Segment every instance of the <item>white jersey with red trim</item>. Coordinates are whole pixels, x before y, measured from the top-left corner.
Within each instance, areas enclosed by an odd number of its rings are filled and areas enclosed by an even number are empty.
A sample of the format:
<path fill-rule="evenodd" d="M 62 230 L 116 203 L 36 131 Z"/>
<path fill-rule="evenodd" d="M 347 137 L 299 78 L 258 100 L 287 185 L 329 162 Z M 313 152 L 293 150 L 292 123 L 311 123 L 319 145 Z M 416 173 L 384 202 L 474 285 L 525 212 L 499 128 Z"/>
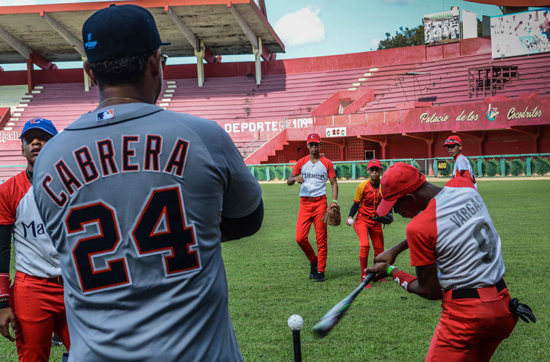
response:
<path fill-rule="evenodd" d="M 407 228 L 407 239 L 409 244 L 412 266 L 421 266 L 436 263 L 439 270 L 439 276 L 441 285 L 445 290 L 465 288 L 479 288 L 495 285 L 503 276 L 505 269 L 501 252 L 501 242 L 500 237 L 493 224 L 486 206 L 483 200 L 468 178 L 459 177 L 451 179 L 436 197 L 431 200 L 427 208 L 420 214 L 412 219 Z"/>
<path fill-rule="evenodd" d="M 476 189 L 477 189 L 477 183 L 475 179 L 474 171 L 468 159 L 463 154 L 459 154 L 456 159 L 455 162 L 453 172 L 453 177 L 461 176 L 461 172 L 464 171 L 468 171 L 470 175 L 472 181 Z"/>
<path fill-rule="evenodd" d="M 28 179 L 25 171 L 11 178 L 0 186 L 0 225 L 12 225 L 15 254 L 15 270 L 29 275 L 46 278 L 61 275 L 59 256 L 50 238 L 47 233 L 35 203 L 32 185 Z"/>
<path fill-rule="evenodd" d="M 314 197 L 324 196 L 326 193 L 326 183 L 328 179 L 336 176 L 332 162 L 323 156 L 321 156 L 320 160 L 314 163 L 312 163 L 308 155 L 299 160 L 293 169 L 293 173 L 297 175 L 301 174 L 305 181 L 301 186 L 299 196 Z"/>

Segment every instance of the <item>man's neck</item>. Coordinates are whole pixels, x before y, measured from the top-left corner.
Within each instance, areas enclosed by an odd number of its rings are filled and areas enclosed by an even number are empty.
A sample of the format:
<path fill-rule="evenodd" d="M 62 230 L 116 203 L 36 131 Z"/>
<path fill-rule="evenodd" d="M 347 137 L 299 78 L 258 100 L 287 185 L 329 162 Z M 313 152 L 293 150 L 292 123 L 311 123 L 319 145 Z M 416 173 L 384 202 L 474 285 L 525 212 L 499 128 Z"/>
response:
<path fill-rule="evenodd" d="M 456 160 L 461 154 L 461 152 L 459 152 L 454 158 L 455 162 Z"/>
<path fill-rule="evenodd" d="M 111 87 L 107 87 L 99 91 L 99 98 L 100 102 L 98 108 L 102 108 L 106 106 L 111 106 L 120 104 L 133 103 L 143 103 L 154 104 L 156 100 L 150 99 L 149 98 L 146 91 L 141 91 L 139 87 L 123 85 L 124 86 Z"/>
<path fill-rule="evenodd" d="M 321 157 L 320 154 L 316 155 L 310 154 L 309 157 L 311 161 L 319 161 Z"/>

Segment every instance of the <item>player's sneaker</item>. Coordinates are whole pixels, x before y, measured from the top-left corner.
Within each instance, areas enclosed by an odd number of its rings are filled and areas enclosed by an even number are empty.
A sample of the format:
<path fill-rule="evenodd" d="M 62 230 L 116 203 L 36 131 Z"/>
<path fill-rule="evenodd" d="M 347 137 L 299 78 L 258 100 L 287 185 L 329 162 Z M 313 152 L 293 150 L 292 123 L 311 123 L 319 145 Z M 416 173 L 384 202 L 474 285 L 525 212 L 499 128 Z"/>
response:
<path fill-rule="evenodd" d="M 310 263 L 310 270 L 309 279 L 315 279 L 315 278 L 317 274 L 317 263 Z"/>
<path fill-rule="evenodd" d="M 314 282 L 324 282 L 325 280 L 325 276 L 323 272 L 317 272 L 316 276 L 315 277 Z"/>
<path fill-rule="evenodd" d="M 54 334 L 51 341 L 51 345 L 54 346 L 58 346 L 63 345 L 63 342 L 55 335 Z"/>

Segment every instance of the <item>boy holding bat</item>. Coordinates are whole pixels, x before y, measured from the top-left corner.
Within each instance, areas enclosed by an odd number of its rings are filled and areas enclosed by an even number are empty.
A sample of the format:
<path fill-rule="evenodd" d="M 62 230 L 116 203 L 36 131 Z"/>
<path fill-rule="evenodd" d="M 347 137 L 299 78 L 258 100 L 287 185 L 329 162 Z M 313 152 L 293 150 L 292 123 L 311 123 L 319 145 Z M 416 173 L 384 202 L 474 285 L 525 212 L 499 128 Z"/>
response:
<path fill-rule="evenodd" d="M 489 361 L 499 344 L 511 334 L 519 316 L 526 321 L 525 316 L 535 322 L 535 317 L 527 306 L 510 297 L 506 284 L 502 278 L 505 269 L 501 252 L 501 241 L 482 198 L 470 179 L 462 177 L 453 178 L 442 188 L 426 182 L 425 176 L 414 167 L 403 163 L 396 163 L 388 168 L 381 182 L 383 199 L 377 210 L 379 215 L 386 215 L 392 208 L 403 217 L 412 218 L 406 229 L 407 239 L 380 255 L 376 260 L 377 264 L 367 269 L 367 273 L 376 273 L 376 279 L 389 276 L 407 291 L 431 300 L 442 299 L 442 314 L 428 350 L 426 361 Z M 391 265 L 399 254 L 410 247 L 411 265 L 416 267 L 416 277 Z"/>

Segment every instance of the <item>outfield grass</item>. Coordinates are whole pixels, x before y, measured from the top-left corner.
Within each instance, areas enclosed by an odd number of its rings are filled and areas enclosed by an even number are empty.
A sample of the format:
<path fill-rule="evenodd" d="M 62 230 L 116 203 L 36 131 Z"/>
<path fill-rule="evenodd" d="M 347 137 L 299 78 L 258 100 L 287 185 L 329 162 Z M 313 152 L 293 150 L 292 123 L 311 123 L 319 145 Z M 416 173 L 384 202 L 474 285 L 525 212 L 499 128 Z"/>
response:
<path fill-rule="evenodd" d="M 428 301 L 404 291 L 393 282 L 375 283 L 373 289 L 365 290 L 357 299 L 342 322 L 325 339 L 316 339 L 310 332 L 311 328 L 329 309 L 352 291 L 360 283 L 359 243 L 352 227 L 329 228 L 328 258 L 325 283 L 315 283 L 309 279 L 309 263 L 295 241 L 295 225 L 299 202 L 297 186 L 289 187 L 285 184 L 262 184 L 264 194 L 265 218 L 262 230 L 251 238 L 222 244 L 229 285 L 231 315 L 245 361 L 293 361 L 292 333 L 287 324 L 288 316 L 299 313 L 304 319 L 304 326 L 301 333 L 303 361 L 423 361 L 441 310 L 440 301 Z M 502 250 L 506 267 L 505 279 L 513 296 L 530 305 L 539 319 L 536 324 L 519 322 L 509 339 L 503 341 L 492 361 L 550 361 L 550 308 L 547 299 L 550 289 L 550 273 L 548 269 L 550 222 L 550 180 L 534 181 L 494 181 L 478 182 L 479 190 L 485 201 L 502 240 Z M 404 239 L 407 221 L 396 215 L 396 221 L 384 230 L 386 249 Z M 339 200 L 344 215 L 348 214 L 357 183 L 341 183 Z M 17 362 L 15 345 L 2 338 L 0 342 L 0 362 Z M 397 261 L 395 265 L 413 274 L 407 251 Z M 64 347 L 54 347 L 51 361 L 60 361 Z M 309 240 L 314 240 L 313 228 Z"/>

